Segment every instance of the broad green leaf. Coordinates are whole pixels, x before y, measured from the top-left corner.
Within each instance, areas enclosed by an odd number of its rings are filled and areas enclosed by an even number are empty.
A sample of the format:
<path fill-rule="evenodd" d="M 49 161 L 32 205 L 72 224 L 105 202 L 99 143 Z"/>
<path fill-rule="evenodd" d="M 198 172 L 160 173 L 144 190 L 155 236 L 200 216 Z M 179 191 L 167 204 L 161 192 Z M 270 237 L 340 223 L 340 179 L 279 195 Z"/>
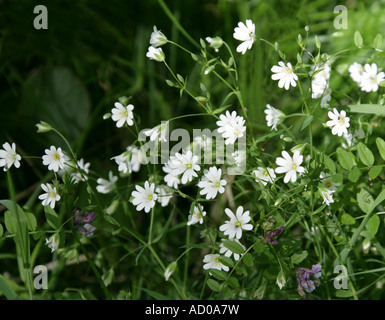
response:
<path fill-rule="evenodd" d="M 336 290 L 335 295 L 336 293 L 336 297 L 341 298 L 346 298 L 354 296 L 352 295 L 354 294 L 350 291 L 348 290 Z"/>
<path fill-rule="evenodd" d="M 360 160 L 367 166 L 370 167 L 372 167 L 374 163 L 374 158 L 373 154 L 367 146 L 361 142 L 360 141 L 357 145 L 357 149 Z"/>
<path fill-rule="evenodd" d="M 234 264 L 232 259 L 228 257 L 222 256 L 220 256 L 219 259 L 220 262 L 224 264 L 224 265 L 229 267 L 233 267 Z"/>
<path fill-rule="evenodd" d="M 341 219 L 341 223 L 347 225 L 351 225 L 355 224 L 355 220 L 350 214 L 346 213 L 344 213 L 343 215 L 342 213 Z"/>
<path fill-rule="evenodd" d="M 37 222 L 36 218 L 34 214 L 29 212 L 24 212 L 27 220 L 28 229 L 31 231 L 35 231 L 37 226 Z"/>
<path fill-rule="evenodd" d="M 308 252 L 305 250 L 300 253 L 296 254 L 294 254 L 291 256 L 291 260 L 292 264 L 298 264 L 302 262 L 308 255 Z"/>
<path fill-rule="evenodd" d="M 223 245 L 227 248 L 234 253 L 238 254 L 242 254 L 244 253 L 244 249 L 243 248 L 240 244 L 235 241 L 230 241 L 230 240 L 228 241 L 223 241 Z"/>
<path fill-rule="evenodd" d="M 207 284 L 212 291 L 219 292 L 221 291 L 221 286 L 216 280 L 212 279 L 208 279 Z"/>
<path fill-rule="evenodd" d="M 349 170 L 353 167 L 354 163 L 354 161 L 351 152 L 347 151 L 340 147 L 338 147 L 337 150 L 337 158 L 340 164 L 344 169 Z"/>
<path fill-rule="evenodd" d="M 355 168 L 349 172 L 348 177 L 349 180 L 354 183 L 358 181 L 358 180 L 361 175 L 361 171 L 357 168 Z"/>
<path fill-rule="evenodd" d="M 12 234 L 16 234 L 17 233 L 17 229 L 16 220 L 10 211 L 6 211 L 4 214 L 4 220 L 5 226 L 8 232 Z"/>
<path fill-rule="evenodd" d="M 330 173 L 334 173 L 336 171 L 336 167 L 333 160 L 328 156 L 325 154 L 323 154 L 323 162 L 325 166 L 329 171 Z"/>
<path fill-rule="evenodd" d="M 260 239 L 258 240 L 257 240 L 253 247 L 254 251 L 256 251 L 258 253 L 262 253 L 264 250 L 264 244 Z"/>
<path fill-rule="evenodd" d="M 357 47 L 360 48 L 363 46 L 363 40 L 362 36 L 358 30 L 357 30 L 354 35 L 354 42 Z"/>
<path fill-rule="evenodd" d="M 377 49 L 381 49 L 383 40 L 382 34 L 378 33 L 374 39 L 373 42 L 373 47 Z"/>
<path fill-rule="evenodd" d="M 239 283 L 238 279 L 234 277 L 230 277 L 227 281 L 228 285 L 234 289 L 240 288 L 238 287 L 240 286 Z"/>
<path fill-rule="evenodd" d="M 380 174 L 382 170 L 382 167 L 380 166 L 374 166 L 370 169 L 369 174 L 369 175 L 371 179 L 375 179 Z"/>
<path fill-rule="evenodd" d="M 361 189 L 359 193 L 357 195 L 357 200 L 358 204 L 362 211 L 363 211 L 366 213 L 370 213 L 373 209 L 373 207 L 374 201 L 372 197 L 366 190 L 362 189 Z"/>
<path fill-rule="evenodd" d="M 382 138 L 378 137 L 376 139 L 376 144 L 379 151 L 380 155 L 383 160 L 385 160 L 385 142 Z"/>
<path fill-rule="evenodd" d="M 249 253 L 248 253 L 244 255 L 243 258 L 243 262 L 244 262 L 246 266 L 251 267 L 253 264 L 253 258 L 251 254 Z"/>
<path fill-rule="evenodd" d="M 215 277 L 218 280 L 222 281 L 226 280 L 227 276 L 227 273 L 221 270 L 215 269 L 210 269 L 210 271 L 211 275 Z"/>
<path fill-rule="evenodd" d="M 368 231 L 373 235 L 376 235 L 377 232 L 380 224 L 380 217 L 379 219 L 378 215 L 374 214 L 368 221 L 366 225 L 365 226 Z"/>
<path fill-rule="evenodd" d="M 368 114 L 372 114 L 385 115 L 385 106 L 378 104 L 361 104 L 357 105 L 348 105 L 347 108 L 348 106 L 350 112 Z"/>

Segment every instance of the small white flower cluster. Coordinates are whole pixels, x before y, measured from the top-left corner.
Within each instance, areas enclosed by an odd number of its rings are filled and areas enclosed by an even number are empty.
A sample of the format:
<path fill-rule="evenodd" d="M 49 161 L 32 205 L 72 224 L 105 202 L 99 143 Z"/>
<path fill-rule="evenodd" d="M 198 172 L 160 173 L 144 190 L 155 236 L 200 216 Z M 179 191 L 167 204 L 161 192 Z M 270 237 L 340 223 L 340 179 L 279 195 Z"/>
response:
<path fill-rule="evenodd" d="M 220 120 L 216 122 L 219 127 L 218 132 L 222 134 L 222 137 L 226 139 L 225 142 L 226 145 L 230 144 L 234 144 L 237 139 L 243 136 L 246 130 L 245 123 L 245 119 L 241 116 L 237 115 L 236 111 L 233 111 L 230 115 L 230 111 L 226 111 L 225 115 L 220 115 Z"/>
<path fill-rule="evenodd" d="M 384 80 L 385 76 L 384 72 L 378 72 L 378 68 L 375 63 L 362 65 L 356 62 L 355 62 L 349 66 L 349 70 L 350 76 L 358 85 L 362 91 L 369 92 L 375 92 L 379 89 L 379 84 Z"/>

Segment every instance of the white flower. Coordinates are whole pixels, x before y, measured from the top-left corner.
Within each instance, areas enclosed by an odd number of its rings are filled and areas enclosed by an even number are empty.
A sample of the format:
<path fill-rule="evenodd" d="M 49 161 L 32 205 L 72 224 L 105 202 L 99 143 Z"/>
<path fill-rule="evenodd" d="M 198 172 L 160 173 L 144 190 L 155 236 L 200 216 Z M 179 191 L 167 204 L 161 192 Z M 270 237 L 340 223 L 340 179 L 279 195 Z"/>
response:
<path fill-rule="evenodd" d="M 177 266 L 177 262 L 175 261 L 174 261 L 170 263 L 167 267 L 164 273 L 165 281 L 168 281 L 170 277 L 173 273 L 175 270 Z"/>
<path fill-rule="evenodd" d="M 145 181 L 144 186 L 144 188 L 138 185 L 135 186 L 136 190 L 137 191 L 134 190 L 131 195 L 132 195 L 133 199 L 130 201 L 136 206 L 136 210 L 139 211 L 143 210 L 147 213 L 155 206 L 158 196 L 155 192 L 155 184 L 153 183 L 150 185 L 148 181 Z"/>
<path fill-rule="evenodd" d="M 46 192 L 43 194 L 39 195 L 38 199 L 42 200 L 42 205 L 45 206 L 49 205 L 53 210 L 55 206 L 55 202 L 60 200 L 61 198 L 56 189 L 56 187 L 52 187 L 51 185 L 47 183 L 48 184 L 41 184 L 41 188 Z"/>
<path fill-rule="evenodd" d="M 280 289 L 282 290 L 282 289 L 286 284 L 286 280 L 283 272 L 282 271 L 280 272 L 279 273 L 277 277 L 276 282 Z"/>
<path fill-rule="evenodd" d="M 194 206 L 193 212 L 189 214 L 187 225 L 189 226 L 195 224 L 199 222 L 201 225 L 203 222 L 203 218 L 206 214 L 206 210 L 205 212 L 204 209 L 202 205 L 198 204 Z"/>
<path fill-rule="evenodd" d="M 325 204 L 330 205 L 330 203 L 333 203 L 334 201 L 332 194 L 336 191 L 324 188 L 319 188 L 319 192 L 320 192 L 323 198 L 323 203 L 327 203 Z"/>
<path fill-rule="evenodd" d="M 286 66 L 281 60 L 276 67 L 276 65 L 271 68 L 271 70 L 274 74 L 270 77 L 274 80 L 279 80 L 278 85 L 278 87 L 283 88 L 283 87 L 287 90 L 289 89 L 290 85 L 294 87 L 296 86 L 296 82 L 298 79 L 298 77 L 293 71 L 291 63 L 289 61 Z"/>
<path fill-rule="evenodd" d="M 179 175 L 176 171 L 176 170 L 170 167 L 170 163 L 173 162 L 177 161 L 177 159 L 173 154 L 168 161 L 165 164 L 162 169 L 163 169 L 163 171 L 167 173 L 164 178 L 164 180 L 167 184 L 167 186 L 177 189 L 178 189 L 178 185 L 179 185 L 181 181 L 180 180 Z"/>
<path fill-rule="evenodd" d="M 277 125 L 283 121 L 285 117 L 285 115 L 282 111 L 278 110 L 270 105 L 268 103 L 264 112 L 266 115 L 265 119 L 266 119 L 268 128 L 269 127 L 271 127 L 271 131 L 273 129 L 277 131 Z"/>
<path fill-rule="evenodd" d="M 331 69 L 329 62 L 326 62 L 322 65 L 317 65 L 312 67 L 311 75 L 315 74 L 312 78 L 311 85 L 312 98 L 314 99 L 321 98 L 321 107 L 325 107 L 331 99 L 331 95 L 332 91 L 329 86 L 329 82 Z"/>
<path fill-rule="evenodd" d="M 118 166 L 118 171 L 124 173 L 124 174 L 128 172 L 128 173 L 137 172 L 140 170 L 141 160 L 141 153 L 139 149 L 137 147 L 133 146 L 128 146 L 123 154 L 121 154 L 117 156 L 111 158 L 111 160 L 115 160 L 115 161 Z"/>
<path fill-rule="evenodd" d="M 198 156 L 194 155 L 189 149 L 188 151 L 182 154 L 178 153 L 175 153 L 175 157 L 169 163 L 169 167 L 174 171 L 174 175 L 182 175 L 181 182 L 182 184 L 186 184 L 188 182 L 192 181 L 193 177 L 197 177 L 199 175 L 195 172 L 200 170 L 200 166 L 197 164 L 199 159 Z"/>
<path fill-rule="evenodd" d="M 253 229 L 252 225 L 248 223 L 251 219 L 248 211 L 243 212 L 243 207 L 239 206 L 236 211 L 236 216 L 230 209 L 226 208 L 225 211 L 226 215 L 231 219 L 224 222 L 225 223 L 219 227 L 219 230 L 224 232 L 224 235 L 228 235 L 230 240 L 234 238 L 239 239 L 242 237 L 242 230 L 248 231 Z"/>
<path fill-rule="evenodd" d="M 115 184 L 118 179 L 118 177 L 113 175 L 113 171 L 109 171 L 109 180 L 106 180 L 102 178 L 98 178 L 97 181 L 98 184 L 96 188 L 99 193 L 101 193 L 105 194 L 109 193 L 115 188 Z"/>
<path fill-rule="evenodd" d="M 60 238 L 58 233 L 56 233 L 53 235 L 48 239 L 46 239 L 46 243 L 45 244 L 51 249 L 51 253 L 58 249 L 59 243 Z"/>
<path fill-rule="evenodd" d="M 261 183 L 266 186 L 269 181 L 269 183 L 273 183 L 273 182 L 276 177 L 274 170 L 274 169 L 266 167 L 267 168 L 259 167 L 258 166 L 257 170 L 252 171 L 252 174 L 254 174 L 256 183 L 257 182 L 261 182 Z"/>
<path fill-rule="evenodd" d="M 151 33 L 150 42 L 151 46 L 156 47 L 162 46 L 163 45 L 167 43 L 168 41 L 167 37 L 159 30 L 157 30 L 157 28 L 154 24 L 153 28 L 153 32 Z"/>
<path fill-rule="evenodd" d="M 220 270 L 229 271 L 229 267 L 225 266 L 222 262 L 221 264 L 220 259 L 219 261 L 220 255 L 218 254 L 207 254 L 206 256 L 205 254 L 203 261 L 205 264 L 203 265 L 203 269 L 207 270 L 210 269 L 215 269 Z"/>
<path fill-rule="evenodd" d="M 348 70 L 350 74 L 350 76 L 353 80 L 354 81 L 359 84 L 361 83 L 362 75 L 364 71 L 364 69 L 362 65 L 356 62 L 355 62 L 351 65 L 350 65 Z"/>
<path fill-rule="evenodd" d="M 362 91 L 369 92 L 374 92 L 378 90 L 379 84 L 379 83 L 383 81 L 385 77 L 385 73 L 381 72 L 377 74 L 377 66 L 374 62 L 372 65 L 366 64 L 365 63 L 364 69 L 361 80 L 359 84 L 361 88 Z"/>
<path fill-rule="evenodd" d="M 226 180 L 222 179 L 221 181 L 221 178 L 222 170 L 217 168 L 214 166 L 215 167 L 210 167 L 209 170 L 205 170 L 204 172 L 204 176 L 198 184 L 198 187 L 203 189 L 200 192 L 201 195 L 206 195 L 206 199 L 214 199 L 217 195 L 218 192 L 222 194 L 223 194 L 225 190 L 224 186 L 227 184 Z"/>
<path fill-rule="evenodd" d="M 340 186 L 340 183 L 336 183 L 332 181 L 332 179 L 331 175 L 329 175 L 323 172 L 321 172 L 320 175 L 321 182 L 323 183 L 325 189 L 332 191 L 336 191 L 338 186 Z"/>
<path fill-rule="evenodd" d="M 238 40 L 243 42 L 239 45 L 238 46 L 236 50 L 237 52 L 241 52 L 243 54 L 245 53 L 247 49 L 251 49 L 253 44 L 255 40 L 255 24 L 249 19 L 246 20 L 246 25 L 242 22 L 238 22 L 238 27 L 234 28 L 234 32 L 233 37 Z"/>
<path fill-rule="evenodd" d="M 125 108 L 120 102 L 115 102 L 114 106 L 116 107 L 111 110 L 112 114 L 112 116 L 111 117 L 113 121 L 117 122 L 116 125 L 118 128 L 121 128 L 126 122 L 128 126 L 132 126 L 133 124 L 133 111 L 134 107 L 132 104 L 128 104 Z"/>
<path fill-rule="evenodd" d="M 234 110 L 231 114 L 227 110 L 225 115 L 220 115 L 220 119 L 215 123 L 219 126 L 218 133 L 221 133 L 223 138 L 225 138 L 225 144 L 234 144 L 237 138 L 242 137 L 247 128 L 244 125 L 245 121 L 243 117 L 237 115 L 237 114 Z"/>
<path fill-rule="evenodd" d="M 142 131 L 144 135 L 150 137 L 150 141 L 156 141 L 156 140 L 160 142 L 167 142 L 168 125 L 168 121 L 166 122 L 162 122 L 162 124 L 158 125 L 153 128 L 144 130 Z"/>
<path fill-rule="evenodd" d="M 234 159 L 235 163 L 235 165 L 239 167 L 240 166 L 245 164 L 246 158 L 246 151 L 240 150 L 238 151 L 236 151 L 231 154 Z"/>
<path fill-rule="evenodd" d="M 60 147 L 56 149 L 56 147 L 52 146 L 51 145 L 50 149 L 46 149 L 45 152 L 47 154 L 42 157 L 43 161 L 43 164 L 48 166 L 48 170 L 53 170 L 53 171 L 58 173 L 59 169 L 64 169 L 65 163 L 66 161 L 65 156 Z"/>
<path fill-rule="evenodd" d="M 163 50 L 160 48 L 156 48 L 152 46 L 150 46 L 146 55 L 149 59 L 154 60 L 158 62 L 162 62 L 165 60 L 165 56 Z"/>
<path fill-rule="evenodd" d="M 332 127 L 332 134 L 335 135 L 341 136 L 348 133 L 347 128 L 351 125 L 349 124 L 350 118 L 346 116 L 346 112 L 343 110 L 339 113 L 336 108 L 333 108 L 333 112 L 331 111 L 328 112 L 328 115 L 331 120 L 327 121 L 326 125 L 329 127 Z"/>
<path fill-rule="evenodd" d="M 156 190 L 155 190 L 158 195 L 157 201 L 161 204 L 162 207 L 164 207 L 168 205 L 173 195 L 172 194 L 172 190 L 166 186 L 165 185 L 161 185 L 156 188 Z"/>
<path fill-rule="evenodd" d="M 16 153 L 16 147 L 15 143 L 12 143 L 12 146 L 7 142 L 3 144 L 3 150 L 0 150 L 0 167 L 4 167 L 4 171 L 7 171 L 13 164 L 16 168 L 20 168 L 20 164 L 21 156 L 20 155 Z"/>
<path fill-rule="evenodd" d="M 84 159 L 81 159 L 77 161 L 77 171 L 72 173 L 71 174 L 71 180 L 75 182 L 76 184 L 80 182 L 81 181 L 87 181 L 88 178 L 87 175 L 89 172 L 90 163 L 84 163 Z"/>
<path fill-rule="evenodd" d="M 223 242 L 226 241 L 233 241 L 237 243 L 245 250 L 246 250 L 245 246 L 242 245 L 239 241 L 240 240 L 234 239 L 229 240 L 225 239 L 222 239 L 222 241 L 219 246 L 220 248 L 220 249 L 219 253 L 222 254 L 227 257 L 231 257 L 232 254 L 234 256 L 234 260 L 238 261 L 243 254 L 233 253 L 231 250 L 224 246 Z"/>
<path fill-rule="evenodd" d="M 289 155 L 287 151 L 282 151 L 282 154 L 283 158 L 279 156 L 276 160 L 276 164 L 280 167 L 277 167 L 275 170 L 276 173 L 286 173 L 285 177 L 284 178 L 284 183 L 288 183 L 289 181 L 294 182 L 297 180 L 297 173 L 301 174 L 305 172 L 305 168 L 299 165 L 303 162 L 303 157 L 298 150 L 293 153 L 293 158 Z"/>

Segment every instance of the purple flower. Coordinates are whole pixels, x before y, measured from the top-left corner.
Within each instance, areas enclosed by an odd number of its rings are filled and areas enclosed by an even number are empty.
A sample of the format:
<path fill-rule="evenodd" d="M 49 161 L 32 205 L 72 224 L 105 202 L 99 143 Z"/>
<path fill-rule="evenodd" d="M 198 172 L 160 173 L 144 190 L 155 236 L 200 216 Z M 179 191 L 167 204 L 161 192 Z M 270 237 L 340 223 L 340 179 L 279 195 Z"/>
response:
<path fill-rule="evenodd" d="M 302 268 L 304 267 L 297 268 L 297 274 L 296 278 L 298 286 L 298 290 L 299 294 L 303 297 L 307 296 L 306 295 L 305 291 L 309 293 L 313 291 L 320 283 L 320 281 L 314 279 L 310 279 L 310 277 L 315 278 L 320 278 L 322 275 L 321 271 L 322 267 L 320 264 L 315 264 L 317 265 L 313 265 L 311 270 L 307 268 Z"/>
<path fill-rule="evenodd" d="M 96 229 L 96 228 L 91 225 L 87 223 L 83 225 L 77 224 L 76 223 L 75 227 L 77 230 L 79 232 L 88 237 L 91 237 Z"/>
<path fill-rule="evenodd" d="M 280 228 L 272 230 L 267 230 L 263 239 L 268 242 L 269 242 L 273 245 L 277 245 L 278 243 L 279 242 L 275 239 L 272 238 L 276 236 L 277 236 L 283 233 L 284 229 L 284 226 L 281 226 Z"/>
<path fill-rule="evenodd" d="M 74 216 L 73 218 L 75 223 L 89 223 L 93 221 L 95 217 L 95 216 L 94 212 L 88 212 L 84 211 L 84 212 L 79 213 Z"/>

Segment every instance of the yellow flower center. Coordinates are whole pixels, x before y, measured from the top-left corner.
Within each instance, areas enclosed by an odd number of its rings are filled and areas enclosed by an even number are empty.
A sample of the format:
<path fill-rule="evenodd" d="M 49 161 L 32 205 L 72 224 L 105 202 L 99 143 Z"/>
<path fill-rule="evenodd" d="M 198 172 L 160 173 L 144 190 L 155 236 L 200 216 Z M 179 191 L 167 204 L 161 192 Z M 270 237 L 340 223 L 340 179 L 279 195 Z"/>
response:
<path fill-rule="evenodd" d="M 57 153 L 56 153 L 53 158 L 55 161 L 59 161 L 60 159 L 60 155 Z"/>
<path fill-rule="evenodd" d="M 153 199 L 153 195 L 152 194 L 148 194 L 147 197 L 147 201 L 151 201 Z"/>
<path fill-rule="evenodd" d="M 324 181 L 324 185 L 326 188 L 330 188 L 332 185 L 332 181 L 328 179 L 329 180 L 326 180 Z"/>
<path fill-rule="evenodd" d="M 219 181 L 214 185 L 218 188 L 220 187 L 220 182 Z"/>
<path fill-rule="evenodd" d="M 294 162 L 292 165 L 292 170 L 296 170 L 297 168 L 297 166 Z"/>
<path fill-rule="evenodd" d="M 187 165 L 186 163 L 186 168 L 189 169 L 193 168 L 192 167 L 192 166 L 189 162 Z"/>
<path fill-rule="evenodd" d="M 236 228 L 240 228 L 241 226 L 241 222 L 237 220 L 237 223 L 236 221 L 235 226 Z"/>

